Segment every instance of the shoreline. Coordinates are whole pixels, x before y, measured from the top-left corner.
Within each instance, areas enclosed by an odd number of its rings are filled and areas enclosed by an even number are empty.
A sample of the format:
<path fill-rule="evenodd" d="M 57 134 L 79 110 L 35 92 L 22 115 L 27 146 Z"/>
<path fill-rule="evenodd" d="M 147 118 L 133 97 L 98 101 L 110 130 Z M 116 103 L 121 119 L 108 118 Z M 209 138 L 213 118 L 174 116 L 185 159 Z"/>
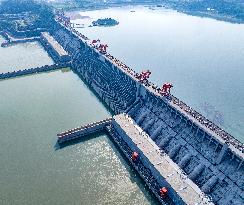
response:
<path fill-rule="evenodd" d="M 231 23 L 236 24 L 244 24 L 244 19 L 238 19 L 230 15 L 222 15 L 220 14 L 216 11 L 200 10 L 190 10 L 179 5 L 175 5 L 165 2 L 160 4 L 158 4 L 162 7 L 158 7 L 156 3 L 144 3 L 146 4 L 140 3 L 113 3 L 106 5 L 93 6 L 85 7 L 78 7 L 65 10 L 65 13 L 68 14 L 75 12 L 79 13 L 80 12 L 88 11 L 103 10 L 111 8 L 132 7 L 139 6 L 155 8 L 155 10 L 167 9 L 174 10 L 174 11 L 188 15 L 205 18 L 209 18 L 214 19 L 218 21 L 222 21 Z"/>

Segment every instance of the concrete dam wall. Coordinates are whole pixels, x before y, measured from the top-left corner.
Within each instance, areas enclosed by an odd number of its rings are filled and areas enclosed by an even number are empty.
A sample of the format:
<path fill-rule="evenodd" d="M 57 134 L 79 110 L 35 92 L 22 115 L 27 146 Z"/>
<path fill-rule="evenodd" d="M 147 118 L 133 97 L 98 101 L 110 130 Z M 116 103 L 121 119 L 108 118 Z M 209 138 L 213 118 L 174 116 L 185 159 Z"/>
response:
<path fill-rule="evenodd" d="M 123 112 L 135 102 L 137 94 L 137 88 L 139 84 L 129 76 L 119 69 L 106 59 L 97 51 L 85 43 L 80 40 L 75 34 L 71 33 L 64 29 L 60 28 L 53 34 L 56 39 L 71 56 L 72 62 L 72 69 L 88 83 L 104 101 L 116 114 Z"/>
<path fill-rule="evenodd" d="M 146 132 L 162 151 L 168 155 L 173 162 L 185 172 L 188 178 L 192 181 L 206 194 L 211 197 L 212 201 L 216 204 L 222 205 L 233 204 L 244 204 L 244 163 L 243 144 L 234 142 L 236 140 L 226 140 L 211 129 L 205 126 L 199 120 L 183 110 L 172 102 L 161 96 L 151 88 L 143 85 L 135 79 L 132 73 L 125 71 L 111 61 L 108 54 L 104 55 L 100 53 L 90 45 L 86 38 L 78 35 L 75 30 L 65 28 L 63 25 L 57 24 L 52 34 L 53 36 L 71 56 L 71 64 L 72 70 L 88 83 L 100 97 L 116 114 L 124 112 L 128 113 L 142 129 Z"/>

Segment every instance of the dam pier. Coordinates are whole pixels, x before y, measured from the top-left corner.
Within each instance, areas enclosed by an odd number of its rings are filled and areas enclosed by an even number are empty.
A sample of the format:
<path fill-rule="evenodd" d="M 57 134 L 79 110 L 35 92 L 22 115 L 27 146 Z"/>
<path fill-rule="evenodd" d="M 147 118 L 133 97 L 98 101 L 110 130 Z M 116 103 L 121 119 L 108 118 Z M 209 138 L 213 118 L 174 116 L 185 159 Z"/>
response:
<path fill-rule="evenodd" d="M 36 74 L 44 72 L 54 71 L 60 69 L 69 67 L 71 65 L 68 63 L 58 63 L 60 64 L 47 65 L 39 67 L 26 69 L 10 72 L 4 73 L 0 73 L 0 80 L 2 80 L 12 78 L 28 75 L 32 74 Z"/>
<path fill-rule="evenodd" d="M 104 131 L 106 126 L 107 126 L 111 123 L 112 119 L 113 118 L 109 118 L 98 122 L 90 123 L 92 124 L 87 124 L 87 125 L 76 128 L 57 134 L 58 138 L 58 143 L 61 144 L 67 142 L 71 140 L 79 139 L 86 136 L 97 132 Z"/>

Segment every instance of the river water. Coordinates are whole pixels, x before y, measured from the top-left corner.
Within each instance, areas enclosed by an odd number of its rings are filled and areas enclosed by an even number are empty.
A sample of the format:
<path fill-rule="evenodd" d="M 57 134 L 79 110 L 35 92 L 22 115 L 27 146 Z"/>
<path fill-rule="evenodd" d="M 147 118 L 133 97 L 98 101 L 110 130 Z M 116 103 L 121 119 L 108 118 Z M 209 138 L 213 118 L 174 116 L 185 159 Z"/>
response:
<path fill-rule="evenodd" d="M 74 73 L 65 70 L 26 76 L 8 80 L 0 81 L 0 168 L 0 205 L 17 205 L 21 204 L 30 205 L 36 204 L 45 205 L 57 205 L 78 204 L 91 205 L 114 204 L 158 204 L 156 200 L 145 186 L 143 182 L 120 153 L 108 136 L 104 134 L 94 135 L 80 142 L 59 149 L 56 144 L 57 138 L 56 134 L 62 131 L 109 117 L 111 114 L 98 99 Z M 21 44 L 7 48 L 0 48 L 0 53 L 8 57 L 8 62 L 0 55 L 0 72 L 6 72 L 5 68 L 11 68 L 20 69 L 28 67 L 34 67 L 52 63 L 52 61 L 38 43 Z"/>
<path fill-rule="evenodd" d="M 100 39 L 109 45 L 108 52 L 116 57 L 138 72 L 147 68 L 152 71 L 151 81 L 160 86 L 165 82 L 172 82 L 174 86 L 172 93 L 211 120 L 223 128 L 239 140 L 244 142 L 244 35 L 244 24 L 233 24 L 208 18 L 196 17 L 161 8 L 150 9 L 146 7 L 139 6 L 137 7 L 131 7 L 113 8 L 102 10 L 79 12 L 83 17 L 72 22 L 83 24 L 85 28 L 75 28 L 91 39 Z M 112 27 L 88 27 L 92 21 L 106 17 L 110 17 L 119 21 L 119 25 Z"/>

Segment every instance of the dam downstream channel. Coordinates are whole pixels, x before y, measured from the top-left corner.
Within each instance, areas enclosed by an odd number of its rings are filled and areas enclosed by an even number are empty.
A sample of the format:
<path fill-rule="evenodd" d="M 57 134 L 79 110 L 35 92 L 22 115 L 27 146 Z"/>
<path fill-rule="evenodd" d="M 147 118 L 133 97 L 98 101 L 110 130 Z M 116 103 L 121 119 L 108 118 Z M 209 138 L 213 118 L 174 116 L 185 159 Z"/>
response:
<path fill-rule="evenodd" d="M 158 204 L 157 200 L 152 195 L 138 175 L 131 167 L 121 154 L 107 135 L 103 134 L 92 136 L 81 142 L 59 149 L 56 145 L 56 134 L 62 130 L 103 119 L 111 115 L 110 113 L 80 79 L 72 72 L 61 71 L 26 76 L 8 80 L 0 81 L 1 96 L 0 101 L 0 127 L 1 135 L 0 164 L 1 168 L 0 173 L 0 204 L 79 204 Z M 39 61 L 40 65 L 52 63 L 46 53 L 42 50 L 40 55 L 45 55 L 46 61 L 33 57 L 32 62 Z M 11 68 L 21 69 L 28 66 L 33 67 L 37 65 L 27 61 L 22 66 L 14 65 L 12 60 Z M 5 72 L 5 65 L 0 64 L 1 72 Z M 24 44 L 16 46 L 29 46 Z M 16 49 L 13 45 L 10 49 Z"/>
<path fill-rule="evenodd" d="M 208 18 L 204 18 L 187 15 L 171 10 L 167 10 L 163 8 L 154 8 L 154 10 L 141 6 L 136 7 L 131 7 L 111 8 L 102 10 L 79 12 L 82 18 L 71 20 L 75 23 L 84 24 L 84 28 L 74 28 L 91 39 L 99 39 L 104 43 L 108 44 L 108 52 L 112 54 L 137 72 L 139 72 L 144 69 L 149 69 L 153 72 L 150 78 L 152 82 L 160 86 L 165 82 L 171 82 L 174 86 L 172 93 L 186 103 L 244 143 L 244 82 L 243 78 L 244 74 L 244 24 L 234 24 Z M 111 17 L 119 22 L 119 25 L 112 27 L 88 27 L 94 19 Z"/>
<path fill-rule="evenodd" d="M 38 42 L 29 42 L 27 43 L 21 43 L 4 48 L 0 47 L 0 60 L 1 58 L 0 67 L 0 73 L 2 73 L 11 72 L 15 70 L 19 70 L 36 67 L 46 65 L 50 65 L 54 63 L 52 59 L 47 55 L 45 51 L 42 47 Z M 4 43 L 4 38 L 0 35 L 0 44 Z"/>

